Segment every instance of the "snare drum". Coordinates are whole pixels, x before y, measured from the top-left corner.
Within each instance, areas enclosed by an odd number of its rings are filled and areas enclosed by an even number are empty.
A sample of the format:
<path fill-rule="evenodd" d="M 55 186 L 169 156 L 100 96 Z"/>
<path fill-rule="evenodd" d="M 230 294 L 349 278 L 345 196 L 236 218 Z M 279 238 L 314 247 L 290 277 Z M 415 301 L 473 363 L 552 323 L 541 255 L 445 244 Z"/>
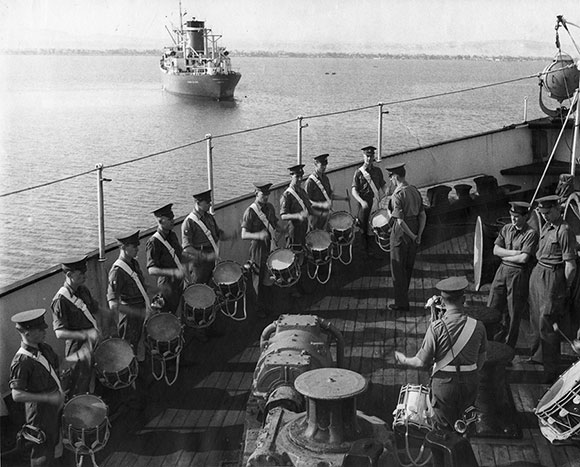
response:
<path fill-rule="evenodd" d="M 580 430 L 580 361 L 578 361 L 559 377 L 559 378 L 540 400 L 535 410 L 536 415 L 539 418 L 540 428 L 543 434 L 550 442 L 567 440 L 574 435 Z"/>
<path fill-rule="evenodd" d="M 345 211 L 337 211 L 330 215 L 328 223 L 331 233 L 331 237 L 333 242 L 338 245 L 347 245 L 352 243 L 354 239 L 354 225 L 355 221 L 352 215 Z"/>
<path fill-rule="evenodd" d="M 155 358 L 167 360 L 178 356 L 181 352 L 183 341 L 183 329 L 181 323 L 177 317 L 170 313 L 159 313 L 150 317 L 146 323 L 146 342 L 151 354 Z"/>
<path fill-rule="evenodd" d="M 227 301 L 237 301 L 245 295 L 245 284 L 242 267 L 237 263 L 233 261 L 224 261 L 217 264 L 213 271 L 213 281 L 223 296 Z"/>
<path fill-rule="evenodd" d="M 63 445 L 68 449 L 74 452 L 78 455 L 84 455 L 91 454 L 100 450 L 105 446 L 109 438 L 108 406 L 97 396 L 89 394 L 75 396 L 66 403 L 63 409 L 62 424 Z"/>
<path fill-rule="evenodd" d="M 316 265 L 329 263 L 331 260 L 331 253 L 330 248 L 332 243 L 330 234 L 328 232 L 321 230 L 313 230 L 307 234 L 305 241 L 305 245 L 307 253 L 308 262 Z"/>
<path fill-rule="evenodd" d="M 375 236 L 376 241 L 380 248 L 385 251 L 389 251 L 390 243 L 391 215 L 387 209 L 378 209 L 371 214 L 370 219 L 370 223 Z"/>
<path fill-rule="evenodd" d="M 268 268 L 274 277 L 275 279 L 275 284 L 282 287 L 288 287 L 294 285 L 300 278 L 301 272 L 298 260 L 296 255 L 292 250 L 286 249 L 277 249 L 270 253 L 266 263 Z"/>
<path fill-rule="evenodd" d="M 397 406 L 394 411 L 393 430 L 403 435 L 407 432 L 411 435 L 420 438 L 424 438 L 426 434 L 434 428 L 433 419 L 433 412 L 430 397 L 430 388 L 422 385 L 408 385 L 401 387 Z"/>
<path fill-rule="evenodd" d="M 121 389 L 130 386 L 136 379 L 138 372 L 138 363 L 131 345 L 123 339 L 119 338 L 108 338 L 103 341 L 95 348 L 94 355 L 94 365 L 97 376 L 100 382 L 105 386 L 112 389 Z"/>
<path fill-rule="evenodd" d="M 185 324 L 193 328 L 205 328 L 211 325 L 214 321 L 216 317 L 216 294 L 212 288 L 204 284 L 194 284 L 187 287 L 183 292 L 184 304 L 183 309 Z"/>

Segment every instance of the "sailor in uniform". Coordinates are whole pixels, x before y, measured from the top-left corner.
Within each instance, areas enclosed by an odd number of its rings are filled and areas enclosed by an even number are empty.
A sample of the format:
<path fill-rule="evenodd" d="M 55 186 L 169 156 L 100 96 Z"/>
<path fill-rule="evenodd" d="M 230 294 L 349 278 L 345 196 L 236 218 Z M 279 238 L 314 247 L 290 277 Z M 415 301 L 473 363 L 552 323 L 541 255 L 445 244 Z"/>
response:
<path fill-rule="evenodd" d="M 541 227 L 538 249 L 536 255 L 537 263 L 531 273 L 529 287 L 530 320 L 535 339 L 533 344 L 531 361 L 543 364 L 545 383 L 552 383 L 559 374 L 560 352 L 560 341 L 557 328 L 559 321 L 563 319 L 566 312 L 566 302 L 571 293 L 571 289 L 576 273 L 576 260 L 577 252 L 575 236 L 570 227 L 563 219 L 559 203 L 560 199 L 557 195 L 550 195 L 538 199 L 538 209 L 545 220 L 545 224 Z"/>
<path fill-rule="evenodd" d="M 183 260 L 181 243 L 173 230 L 174 224 L 174 214 L 172 210 L 173 204 L 170 203 L 152 212 L 156 218 L 158 225 L 157 230 L 154 235 L 150 237 L 146 244 L 147 264 L 148 274 L 157 277 L 157 285 L 164 303 L 161 311 L 177 314 L 184 288 L 184 279 L 186 272 Z"/>
<path fill-rule="evenodd" d="M 10 385 L 13 400 L 18 403 L 24 403 L 26 419 L 25 439 L 35 438 L 30 455 L 30 466 L 35 467 L 45 467 L 53 465 L 54 459 L 62 454 L 62 446 L 59 442 L 61 414 L 65 398 L 58 374 L 59 363 L 57 355 L 51 347 L 45 343 L 47 325 L 44 318 L 45 309 L 36 309 L 18 313 L 11 317 L 21 337 L 21 346 L 12 360 L 9 387 Z"/>
<path fill-rule="evenodd" d="M 109 278 L 107 296 L 110 310 L 114 313 L 115 318 L 118 323 L 118 332 L 120 337 L 128 341 L 137 356 L 139 340 L 140 341 L 144 322 L 150 309 L 150 300 L 146 291 L 144 277 L 137 259 L 139 248 L 139 230 L 119 235 L 116 238 L 120 246 L 119 256 L 113 265 L 109 273 Z"/>
<path fill-rule="evenodd" d="M 416 255 L 426 223 L 426 216 L 421 194 L 415 186 L 409 184 L 406 180 L 405 163 L 385 169 L 395 187 L 390 199 L 392 225 L 390 233 L 390 262 L 394 293 L 394 303 L 389 305 L 389 309 L 396 311 L 409 311 L 408 291 L 413 270 Z"/>
<path fill-rule="evenodd" d="M 314 157 L 315 171 L 306 179 L 305 186 L 305 190 L 311 202 L 313 214 L 311 220 L 311 229 L 326 230 L 328 219 L 330 215 L 332 207 L 332 200 L 338 199 L 347 201 L 350 198 L 344 197 L 340 197 L 334 194 L 330 181 L 325 172 L 327 167 L 329 154 L 322 154 Z"/>
<path fill-rule="evenodd" d="M 112 320 L 104 312 L 100 310 L 98 302 L 93 298 L 89 290 L 85 285 L 87 268 L 86 256 L 81 258 L 73 258 L 63 261 L 61 266 L 65 276 L 65 282 L 54 297 L 51 305 L 53 316 L 53 328 L 58 339 L 65 340 L 65 359 L 74 364 L 71 376 L 71 386 L 69 396 L 88 393 L 93 374 L 92 369 L 92 357 L 94 348 L 102 333 L 102 325 L 105 329 L 105 335 L 109 330 L 109 325 L 105 324 Z M 100 315 L 101 325 L 96 319 Z"/>
<path fill-rule="evenodd" d="M 356 170 L 353 177 L 352 188 L 352 194 L 359 204 L 358 216 L 358 222 L 362 233 L 365 249 L 368 254 L 370 247 L 370 241 L 369 236 L 373 235 L 372 231 L 369 227 L 369 218 L 371 213 L 378 209 L 380 200 L 385 196 L 386 183 L 380 168 L 374 166 L 376 148 L 373 146 L 366 146 L 361 149 L 363 153 L 364 161 L 363 165 Z"/>
<path fill-rule="evenodd" d="M 281 229 L 274 207 L 268 200 L 272 184 L 261 182 L 254 183 L 256 197 L 254 201 L 244 212 L 241 228 L 241 239 L 250 240 L 249 259 L 255 266 L 253 273 L 253 285 L 257 299 L 258 316 L 264 317 L 270 312 L 269 307 L 273 282 L 267 269 L 266 263 L 269 255 L 277 246 L 276 241 Z"/>
<path fill-rule="evenodd" d="M 527 305 L 528 299 L 528 287 L 531 268 L 530 264 L 536 254 L 539 236 L 537 232 L 527 224 L 530 210 L 530 204 L 522 201 L 513 201 L 509 210 L 511 222 L 502 227 L 494 245 L 493 254 L 501 259 L 501 263 L 495 274 L 490 290 L 487 306 L 498 310 L 502 313 L 501 328 L 493 339 L 505 343 L 515 349 L 518 337 L 521 318 Z"/>
<path fill-rule="evenodd" d="M 414 368 L 425 368 L 433 363 L 431 395 L 435 421 L 437 428 L 452 430 L 456 421 L 462 419 L 465 410 L 475 403 L 479 381 L 478 370 L 482 369 L 486 356 L 486 332 L 483 323 L 467 316 L 463 308 L 464 292 L 468 285 L 466 277 L 450 277 L 437 283 L 436 287 L 441 294 L 442 304 L 445 310 L 442 317 L 431 322 L 428 328 L 421 347 L 413 358 L 406 357 L 402 352 L 395 351 L 395 363 Z"/>
<path fill-rule="evenodd" d="M 312 206 L 308 197 L 302 186 L 304 171 L 304 164 L 298 164 L 288 168 L 291 177 L 291 181 L 289 186 L 283 193 L 280 200 L 280 216 L 282 220 L 289 221 L 288 242 L 288 247 L 296 253 L 302 258 L 305 243 L 305 239 L 308 231 L 308 216 L 312 214 Z"/>
<path fill-rule="evenodd" d="M 220 229 L 214 217 L 210 212 L 212 203 L 211 190 L 206 190 L 193 195 L 195 202 L 194 208 L 182 223 L 182 231 L 183 253 L 191 262 L 190 272 L 191 276 L 191 283 L 197 283 L 208 284 L 212 276 L 213 270 L 219 260 L 219 240 L 226 240 L 224 231 Z"/>

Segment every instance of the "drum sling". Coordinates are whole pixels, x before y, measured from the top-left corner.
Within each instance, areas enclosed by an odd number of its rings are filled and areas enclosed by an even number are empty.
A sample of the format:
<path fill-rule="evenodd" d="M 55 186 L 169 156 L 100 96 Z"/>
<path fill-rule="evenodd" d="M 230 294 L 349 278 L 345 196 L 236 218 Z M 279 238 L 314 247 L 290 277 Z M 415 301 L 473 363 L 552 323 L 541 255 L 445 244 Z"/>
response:
<path fill-rule="evenodd" d="M 189 219 L 196 223 L 201 230 L 209 241 L 214 251 L 215 255 L 215 264 L 217 264 L 219 257 L 219 247 L 208 228 L 194 212 L 191 212 L 186 219 Z"/>
<path fill-rule="evenodd" d="M 20 347 L 16 353 L 19 354 L 24 355 L 38 362 L 48 371 L 50 375 L 56 383 L 59 391 L 62 395 L 64 392 L 60 380 L 55 370 L 40 350 L 38 352 L 36 356 L 24 348 Z M 63 448 L 62 439 L 62 435 L 59 430 L 59 433 L 57 443 L 54 448 L 54 454 L 55 458 L 61 457 Z M 34 427 L 37 430 L 45 436 L 44 432 L 38 428 Z M 23 426 L 23 431 L 25 428 Z"/>

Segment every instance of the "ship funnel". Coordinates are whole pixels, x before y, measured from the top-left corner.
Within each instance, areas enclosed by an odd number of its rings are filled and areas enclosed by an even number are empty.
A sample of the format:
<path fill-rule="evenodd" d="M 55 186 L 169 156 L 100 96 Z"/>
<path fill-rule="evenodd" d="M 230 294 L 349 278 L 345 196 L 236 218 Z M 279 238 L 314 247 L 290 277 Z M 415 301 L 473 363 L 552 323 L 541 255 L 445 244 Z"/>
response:
<path fill-rule="evenodd" d="M 196 52 L 200 54 L 205 54 L 205 44 L 204 35 L 205 21 L 199 21 L 191 20 L 186 22 L 184 29 L 187 39 L 187 46 L 191 48 Z"/>

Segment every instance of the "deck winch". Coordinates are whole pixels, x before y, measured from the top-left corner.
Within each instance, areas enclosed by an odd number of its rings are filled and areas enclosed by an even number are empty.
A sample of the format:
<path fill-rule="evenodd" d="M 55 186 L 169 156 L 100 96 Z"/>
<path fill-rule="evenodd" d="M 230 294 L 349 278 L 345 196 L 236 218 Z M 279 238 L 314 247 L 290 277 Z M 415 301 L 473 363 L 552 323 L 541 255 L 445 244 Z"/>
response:
<path fill-rule="evenodd" d="M 304 410 L 303 397 L 294 389 L 294 382 L 298 376 L 309 370 L 334 366 L 331 348 L 332 343 L 336 343 L 336 366 L 343 366 L 344 342 L 342 335 L 331 323 L 314 315 L 281 315 L 278 320 L 266 327 L 262 333 L 260 343 L 261 354 L 254 373 L 252 388 L 252 396 L 257 402 L 259 411 L 262 415 L 278 405 L 297 412 Z"/>
<path fill-rule="evenodd" d="M 386 425 L 383 420 L 368 416 L 356 409 L 356 397 L 367 389 L 367 381 L 362 375 L 349 370 L 338 368 L 321 368 L 301 374 L 295 381 L 295 388 L 307 401 L 307 411 L 298 414 L 277 406 L 268 413 L 265 424 L 258 437 L 256 448 L 247 463 L 247 467 L 270 466 L 275 465 L 328 467 L 337 466 L 363 466 L 392 465 L 390 454 L 391 449 Z"/>

